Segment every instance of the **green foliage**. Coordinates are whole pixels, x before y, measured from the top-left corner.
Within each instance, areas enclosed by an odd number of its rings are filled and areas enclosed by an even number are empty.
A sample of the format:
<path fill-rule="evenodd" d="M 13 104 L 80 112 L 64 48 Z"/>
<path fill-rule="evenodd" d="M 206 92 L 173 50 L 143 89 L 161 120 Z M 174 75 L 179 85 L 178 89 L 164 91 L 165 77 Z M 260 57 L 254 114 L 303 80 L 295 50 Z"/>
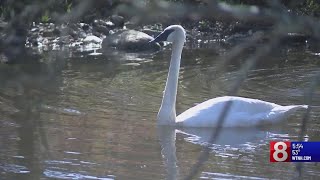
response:
<path fill-rule="evenodd" d="M 0 17 L 4 19 L 6 19 L 6 18 L 10 13 L 10 9 L 9 8 L 4 6 L 0 6 L 0 13 L 1 11 Z"/>
<path fill-rule="evenodd" d="M 199 29 L 206 29 L 210 27 L 210 23 L 208 21 L 202 20 L 200 21 L 199 22 Z"/>
<path fill-rule="evenodd" d="M 41 17 L 41 22 L 46 23 L 48 23 L 51 19 L 49 15 L 49 11 L 47 9 L 45 12 Z"/>
<path fill-rule="evenodd" d="M 308 13 L 310 13 L 314 15 L 319 15 L 320 13 L 320 6 L 319 1 L 313 0 L 307 0 L 306 3 L 306 10 L 310 12 Z"/>
<path fill-rule="evenodd" d="M 66 12 L 69 13 L 71 12 L 72 4 L 73 4 L 72 1 L 68 2 L 68 0 L 66 0 L 65 3 L 66 8 Z"/>

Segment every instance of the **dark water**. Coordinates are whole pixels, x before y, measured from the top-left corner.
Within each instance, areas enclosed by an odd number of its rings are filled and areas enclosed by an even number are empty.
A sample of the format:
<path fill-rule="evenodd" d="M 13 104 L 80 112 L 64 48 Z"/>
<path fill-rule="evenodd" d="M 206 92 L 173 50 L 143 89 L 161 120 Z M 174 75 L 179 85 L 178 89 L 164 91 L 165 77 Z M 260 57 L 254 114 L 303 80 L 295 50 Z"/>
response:
<path fill-rule="evenodd" d="M 270 127 L 239 129 L 224 129 L 214 144 L 208 142 L 213 129 L 195 128 L 177 129 L 156 126 L 156 116 L 161 100 L 168 68 L 169 50 L 155 54 L 139 55 L 131 54 L 108 57 L 75 57 L 62 60 L 53 54 L 44 55 L 42 64 L 24 65 L 0 65 L 0 179 L 28 180 L 43 179 L 180 179 L 186 176 L 202 151 L 203 146 L 209 146 L 211 150 L 209 158 L 201 169 L 198 179 L 290 179 L 296 177 L 296 163 L 269 163 L 269 140 L 297 140 L 304 111 L 299 111 L 284 124 Z M 297 51 L 289 51 L 262 59 L 254 69 L 249 72 L 238 93 L 241 96 L 256 98 L 281 104 L 305 104 L 306 95 L 313 78 L 320 70 L 318 55 Z M 226 55 L 228 51 L 217 51 L 213 49 L 189 49 L 184 51 L 177 102 L 177 112 L 181 112 L 195 104 L 214 97 L 224 95 L 232 88 L 239 75 L 238 71 L 247 54 L 221 67 L 221 56 Z M 306 141 L 320 141 L 320 90 L 318 85 L 315 91 L 312 101 L 313 106 L 307 128 Z M 307 179 L 318 179 L 320 175 L 320 164 L 304 163 L 303 177 Z"/>

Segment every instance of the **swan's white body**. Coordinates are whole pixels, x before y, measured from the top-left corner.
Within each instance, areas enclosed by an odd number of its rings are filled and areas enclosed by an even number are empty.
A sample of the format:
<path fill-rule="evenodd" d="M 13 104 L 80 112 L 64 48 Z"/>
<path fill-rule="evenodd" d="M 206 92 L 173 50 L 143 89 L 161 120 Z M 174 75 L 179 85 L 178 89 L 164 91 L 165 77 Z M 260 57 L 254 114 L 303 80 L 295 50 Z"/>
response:
<path fill-rule="evenodd" d="M 224 127 L 240 127 L 255 126 L 265 124 L 275 123 L 287 118 L 291 114 L 295 111 L 302 108 L 306 108 L 308 106 L 300 105 L 284 106 L 278 105 L 274 103 L 266 102 L 261 100 L 239 97 L 229 96 L 220 97 L 211 99 L 191 108 L 176 117 L 176 123 L 183 126 L 196 127 L 212 127 L 216 126 L 220 115 L 222 114 L 223 110 L 226 106 L 228 101 L 231 101 L 230 107 L 227 115 L 225 116 L 223 124 Z"/>
<path fill-rule="evenodd" d="M 181 55 L 186 36 L 185 31 L 180 25 L 173 25 L 166 28 L 154 41 L 165 39 L 167 41 L 172 42 L 172 52 L 170 66 L 167 80 L 162 102 L 158 115 L 158 124 L 163 125 L 172 125 L 194 127 L 216 127 L 222 112 L 228 102 L 231 102 L 231 105 L 226 116 L 224 117 L 224 121 L 222 125 L 224 127 L 254 126 L 269 123 L 277 123 L 286 118 L 298 109 L 307 108 L 307 105 L 298 105 L 282 106 L 277 104 L 255 99 L 240 97 L 229 96 L 213 98 L 195 106 L 187 110 L 176 117 L 176 109 L 175 111 L 177 89 L 179 72 L 180 67 Z"/>

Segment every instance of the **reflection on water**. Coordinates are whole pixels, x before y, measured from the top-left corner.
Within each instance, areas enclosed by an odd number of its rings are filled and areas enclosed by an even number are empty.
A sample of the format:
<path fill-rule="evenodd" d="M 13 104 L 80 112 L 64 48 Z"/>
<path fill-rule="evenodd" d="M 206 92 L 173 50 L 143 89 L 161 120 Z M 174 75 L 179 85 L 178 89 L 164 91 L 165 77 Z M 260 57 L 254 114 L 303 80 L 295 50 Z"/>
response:
<path fill-rule="evenodd" d="M 160 104 L 168 67 L 170 51 L 164 51 L 156 54 L 148 55 L 131 54 L 128 60 L 123 54 L 117 60 L 117 55 L 106 57 L 69 58 L 59 66 L 49 62 L 36 65 L 0 65 L 0 176 L 4 179 L 43 179 L 48 178 L 63 179 L 177 179 L 185 177 L 195 162 L 204 145 L 210 148 L 210 157 L 201 170 L 200 177 L 204 179 L 258 179 L 288 177 L 293 177 L 296 171 L 294 163 L 269 163 L 269 140 L 297 140 L 303 111 L 294 115 L 284 124 L 274 127 L 242 129 L 224 129 L 214 143 L 210 143 L 211 129 L 157 127 L 155 118 Z M 248 78 L 242 85 L 239 95 L 266 100 L 281 104 L 304 104 L 305 91 L 309 87 L 311 79 L 319 70 L 316 57 L 300 52 L 261 61 L 256 68 L 248 73 Z M 181 112 L 196 104 L 210 98 L 223 95 L 228 91 L 237 76 L 237 70 L 243 59 L 231 63 L 223 70 L 217 68 L 219 54 L 224 52 L 213 53 L 210 49 L 186 50 L 183 57 L 177 101 L 177 112 Z M 308 126 L 307 141 L 320 141 L 319 131 L 320 89 L 317 88 L 313 100 L 313 108 Z M 306 163 L 304 169 L 303 177 L 315 179 L 320 176 L 320 166 Z"/>
<path fill-rule="evenodd" d="M 166 177 L 166 179 L 178 179 L 179 172 L 179 168 L 177 164 L 176 149 L 176 144 L 175 146 L 176 138 L 176 132 L 174 127 L 164 126 L 157 126 L 157 129 L 159 140 L 161 147 L 161 154 L 163 159 L 163 163 L 165 167 L 167 172 Z"/>
<path fill-rule="evenodd" d="M 185 140 L 192 143 L 210 147 L 211 148 L 215 148 L 215 146 L 220 146 L 233 148 L 237 148 L 243 146 L 249 145 L 246 143 L 253 143 L 261 141 L 265 141 L 268 135 L 267 131 L 263 131 L 256 128 L 226 128 L 221 130 L 218 137 L 214 140 L 214 145 L 209 143 L 213 141 L 211 139 L 213 132 L 212 128 L 183 128 L 183 130 L 177 131 L 180 133 L 185 135 L 186 136 Z"/>

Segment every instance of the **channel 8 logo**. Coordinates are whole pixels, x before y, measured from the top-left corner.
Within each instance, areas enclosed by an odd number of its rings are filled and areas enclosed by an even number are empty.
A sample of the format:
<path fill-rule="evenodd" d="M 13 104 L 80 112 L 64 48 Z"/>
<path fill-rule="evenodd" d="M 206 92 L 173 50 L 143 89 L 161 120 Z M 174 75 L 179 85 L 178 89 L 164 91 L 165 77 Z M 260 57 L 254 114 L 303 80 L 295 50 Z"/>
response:
<path fill-rule="evenodd" d="M 291 142 L 287 141 L 283 142 L 277 141 L 270 141 L 270 162 L 290 162 L 291 154 Z"/>

